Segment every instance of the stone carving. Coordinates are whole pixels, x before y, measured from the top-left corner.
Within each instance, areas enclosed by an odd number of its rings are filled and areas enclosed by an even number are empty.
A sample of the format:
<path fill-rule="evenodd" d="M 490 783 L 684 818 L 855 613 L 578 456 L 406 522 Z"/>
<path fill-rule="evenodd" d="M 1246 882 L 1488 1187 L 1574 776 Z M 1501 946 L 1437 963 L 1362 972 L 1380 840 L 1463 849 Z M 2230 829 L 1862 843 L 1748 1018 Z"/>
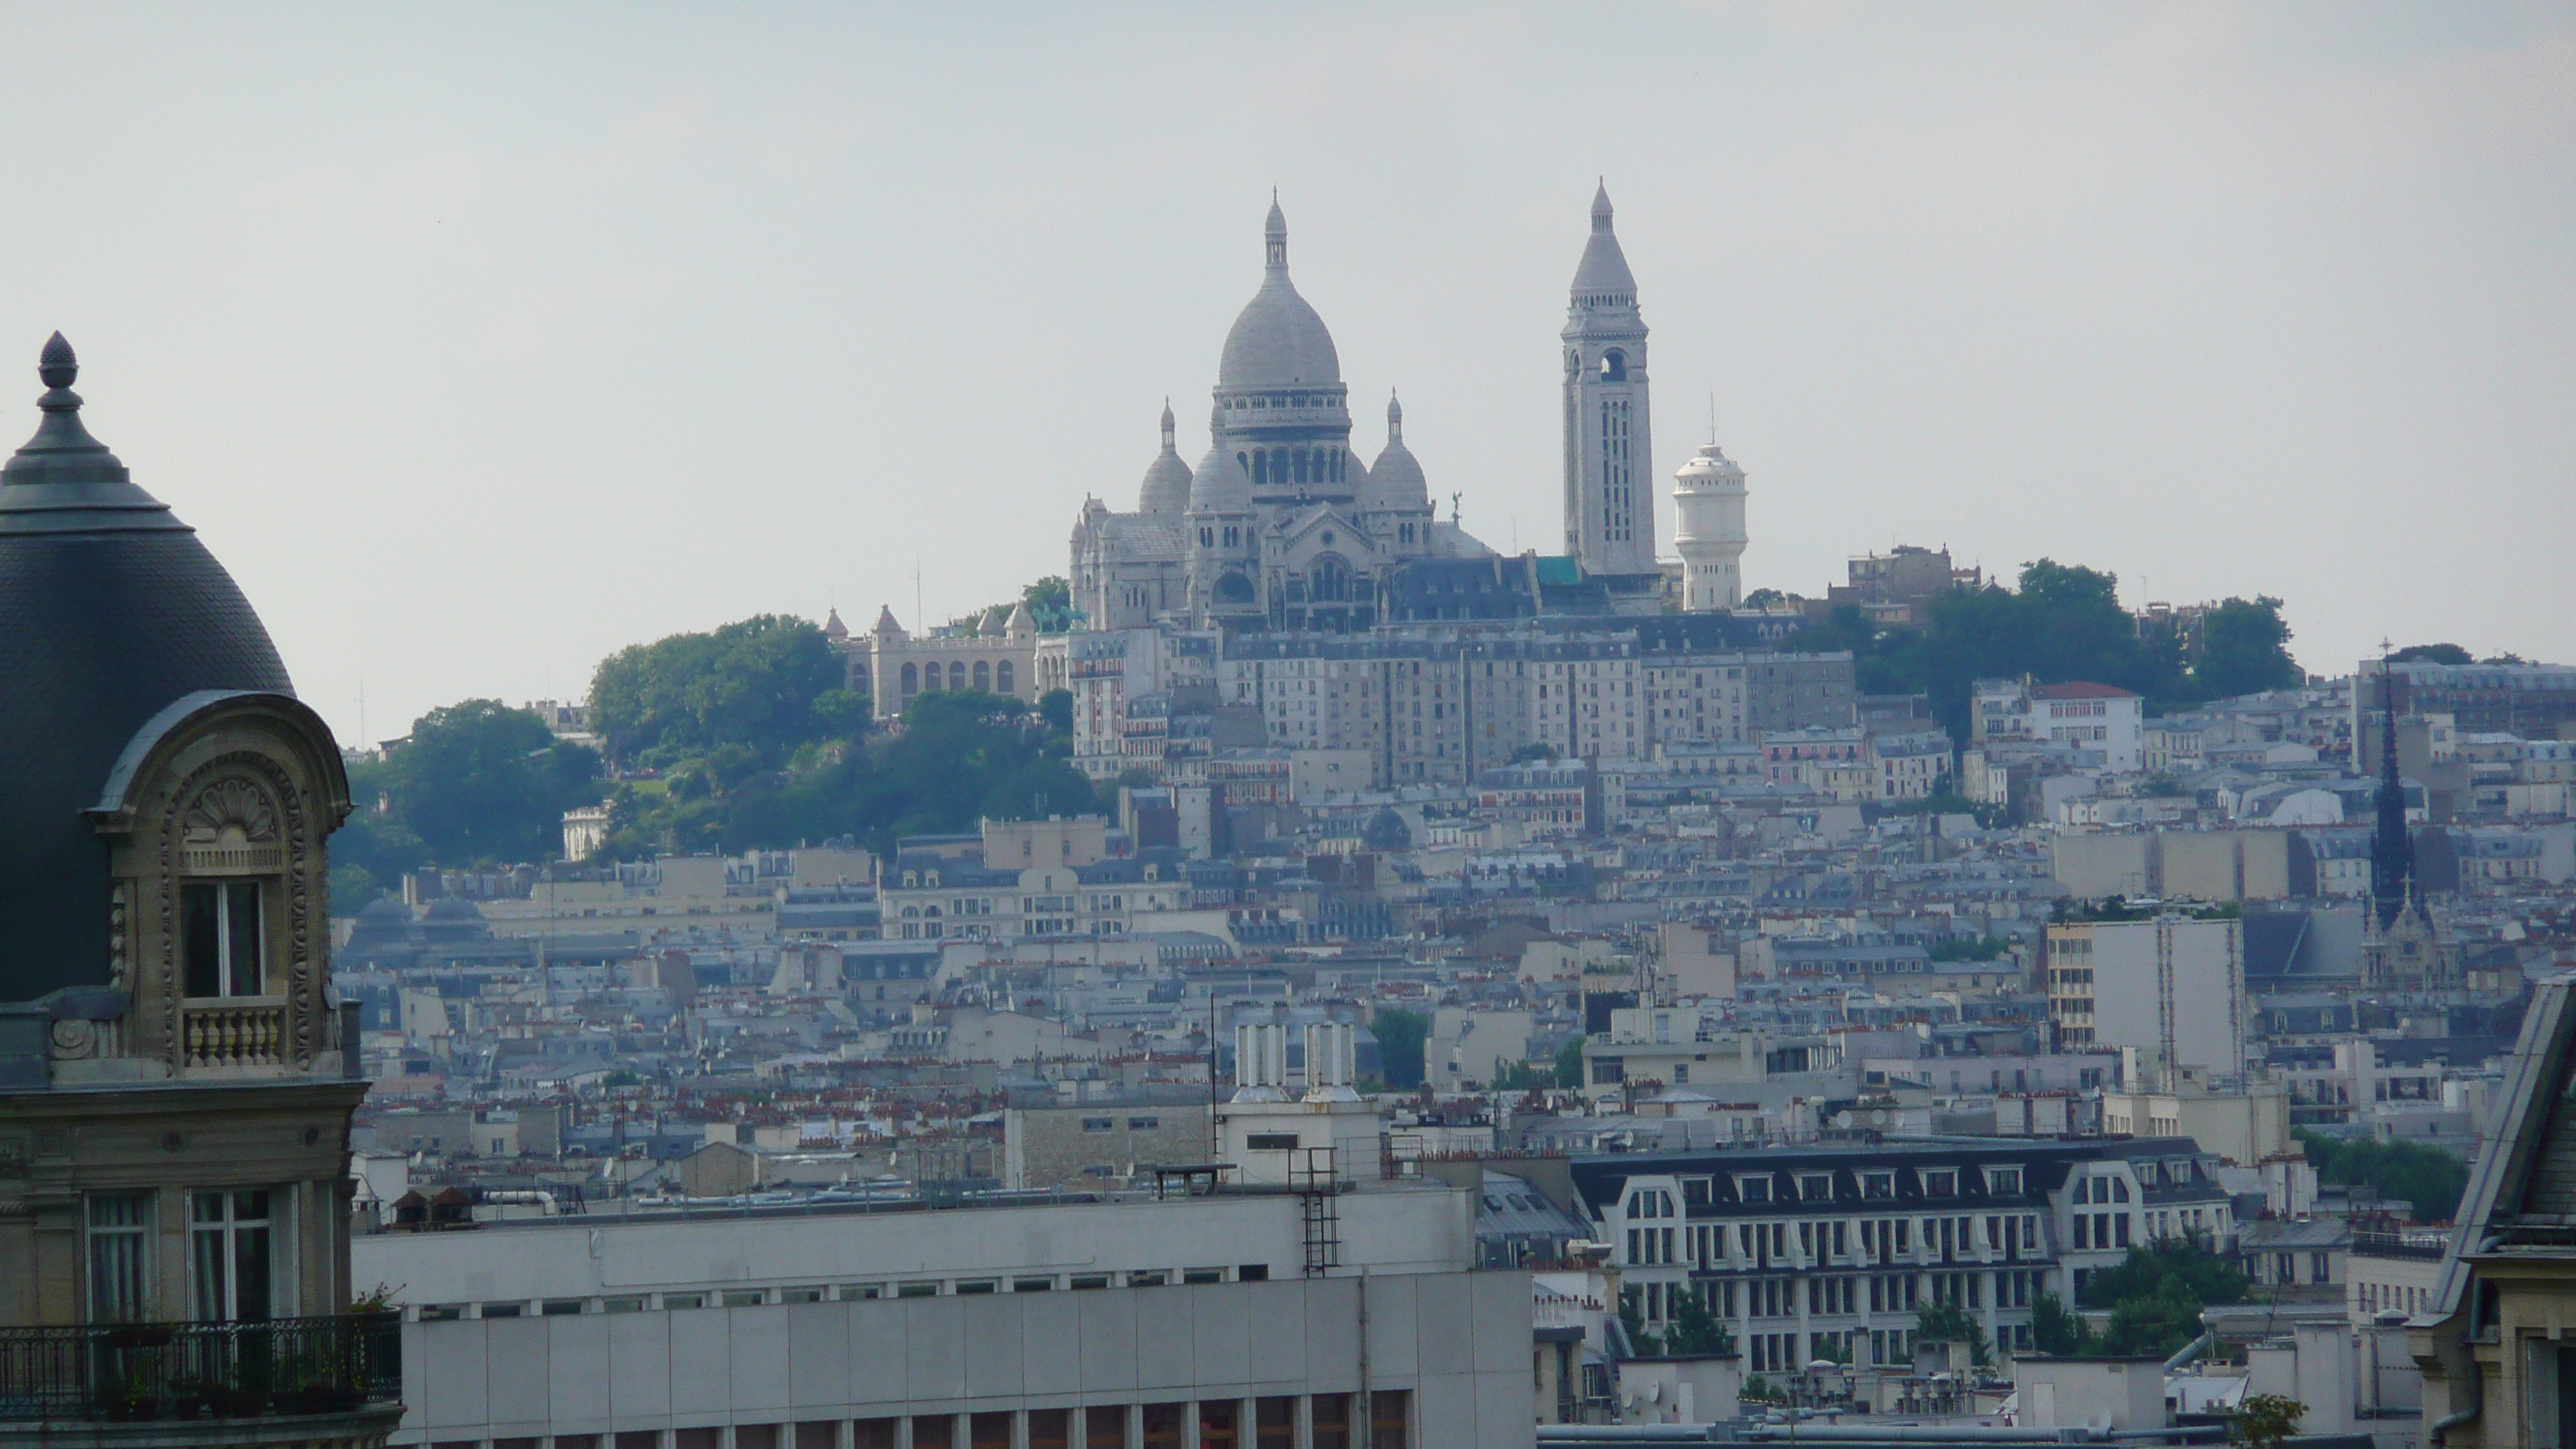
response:
<path fill-rule="evenodd" d="M 86 1019 L 55 1020 L 51 1025 L 51 1058 L 57 1061 L 85 1060 L 95 1054 L 98 1046 L 98 1033 L 94 1024 Z"/>
<path fill-rule="evenodd" d="M 249 781 L 238 777 L 220 780 L 199 792 L 184 814 L 184 842 L 192 846 L 225 843 L 269 844 L 277 839 L 277 814 L 263 791 Z"/>

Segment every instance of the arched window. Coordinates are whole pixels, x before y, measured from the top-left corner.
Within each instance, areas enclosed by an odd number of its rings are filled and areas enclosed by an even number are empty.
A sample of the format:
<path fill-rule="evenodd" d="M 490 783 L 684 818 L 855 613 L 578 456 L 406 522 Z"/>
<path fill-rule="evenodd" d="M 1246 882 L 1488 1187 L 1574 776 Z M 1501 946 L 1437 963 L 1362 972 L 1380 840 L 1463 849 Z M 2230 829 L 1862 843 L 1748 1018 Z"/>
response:
<path fill-rule="evenodd" d="M 1310 572 L 1310 597 L 1317 602 L 1347 600 L 1350 586 L 1348 568 L 1345 562 L 1336 555 L 1327 554 L 1318 556 Z"/>
<path fill-rule="evenodd" d="M 1224 546 L 1230 549 L 1239 546 L 1239 532 L 1237 526 L 1229 525 L 1224 528 Z"/>
<path fill-rule="evenodd" d="M 989 692 L 991 682 L 988 661 L 978 660 L 973 664 L 973 686 L 976 690 Z"/>
<path fill-rule="evenodd" d="M 952 690 L 963 691 L 966 687 L 966 666 L 961 660 L 948 664 L 948 687 Z"/>
<path fill-rule="evenodd" d="M 1602 382 L 1624 382 L 1626 378 L 1626 364 L 1624 353 L 1615 348 L 1604 353 L 1600 366 Z"/>
<path fill-rule="evenodd" d="M 1212 547 L 1214 543 L 1214 528 L 1203 526 L 1199 531 L 1199 540 L 1202 547 Z"/>
<path fill-rule="evenodd" d="M 917 669 L 914 663 L 907 662 L 901 666 L 900 677 L 900 692 L 907 700 L 918 691 L 918 682 Z"/>
<path fill-rule="evenodd" d="M 1256 450 L 1252 456 L 1252 475 L 1255 486 L 1267 486 L 1269 469 L 1268 462 L 1269 455 L 1267 450 Z"/>
<path fill-rule="evenodd" d="M 997 692 L 1008 695 L 1015 693 L 1015 673 L 1013 661 L 1002 660 L 995 667 L 995 682 Z"/>
<path fill-rule="evenodd" d="M 1297 449 L 1292 452 L 1294 479 L 1298 484 L 1303 485 L 1309 482 L 1309 455 L 1306 449 Z"/>

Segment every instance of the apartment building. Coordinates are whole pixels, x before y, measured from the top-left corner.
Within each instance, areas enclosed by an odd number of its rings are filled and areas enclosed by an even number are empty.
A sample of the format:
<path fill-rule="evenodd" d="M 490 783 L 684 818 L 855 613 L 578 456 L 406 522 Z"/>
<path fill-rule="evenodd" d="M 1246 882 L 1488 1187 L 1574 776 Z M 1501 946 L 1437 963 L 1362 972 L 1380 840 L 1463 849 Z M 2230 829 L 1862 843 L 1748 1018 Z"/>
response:
<path fill-rule="evenodd" d="M 2134 1047 L 2160 1070 L 2192 1065 L 2226 1077 L 2241 1072 L 2245 1060 L 2249 1005 L 2244 972 L 2241 921 L 2166 913 L 2146 921 L 2052 923 L 2047 927 L 2044 958 L 2052 1017 L 2061 1047 Z"/>
<path fill-rule="evenodd" d="M 1152 848 L 1121 856 L 1109 855 L 1105 821 L 1095 817 L 1018 822 L 985 821 L 975 835 L 904 837 L 879 876 L 880 919 L 888 941 L 1089 937 L 1127 934 L 1141 915 L 1187 909 L 1191 902 L 1182 853 L 1175 847 Z"/>
<path fill-rule="evenodd" d="M 1570 1166 L 1576 1194 L 1650 1326 L 1672 1320 L 1687 1296 L 1732 1328 L 1752 1373 L 1796 1369 L 1819 1355 L 1865 1368 L 1909 1365 L 1918 1312 L 1937 1303 L 1962 1306 L 2000 1348 L 2030 1349 L 2030 1307 L 2043 1290 L 2074 1302 L 2089 1274 L 2120 1262 L 2132 1246 L 2189 1234 L 2226 1247 L 2236 1236 L 2229 1198 L 2190 1139 L 2063 1141 L 1952 1138 L 1856 1145 L 1743 1148 L 1582 1158 Z"/>

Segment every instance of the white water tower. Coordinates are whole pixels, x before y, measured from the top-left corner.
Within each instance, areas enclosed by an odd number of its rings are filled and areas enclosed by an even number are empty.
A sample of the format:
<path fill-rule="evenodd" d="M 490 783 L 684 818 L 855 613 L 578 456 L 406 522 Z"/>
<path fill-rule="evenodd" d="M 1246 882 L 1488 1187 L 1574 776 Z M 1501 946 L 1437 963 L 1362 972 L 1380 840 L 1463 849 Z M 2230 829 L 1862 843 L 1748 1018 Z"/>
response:
<path fill-rule="evenodd" d="M 1684 565 L 1683 608 L 1689 612 L 1738 607 L 1743 596 L 1739 562 L 1748 540 L 1745 517 L 1747 491 L 1744 471 L 1713 441 L 1677 469 L 1674 495 L 1680 516 L 1675 545 Z"/>

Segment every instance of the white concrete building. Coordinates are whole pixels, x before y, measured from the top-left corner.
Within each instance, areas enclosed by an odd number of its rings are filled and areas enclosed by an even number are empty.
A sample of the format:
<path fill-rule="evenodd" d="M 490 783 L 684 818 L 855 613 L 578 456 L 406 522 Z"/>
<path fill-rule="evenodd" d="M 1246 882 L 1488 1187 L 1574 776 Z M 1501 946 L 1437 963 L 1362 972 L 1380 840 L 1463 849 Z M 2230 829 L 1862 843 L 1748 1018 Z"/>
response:
<path fill-rule="evenodd" d="M 1222 1192 L 927 1209 L 916 1201 L 577 1216 L 364 1236 L 353 1247 L 352 1281 L 396 1285 L 404 1305 L 405 1418 L 392 1444 L 786 1446 L 1179 1445 L 1274 1426 L 1313 1446 L 1358 1444 L 1354 1416 L 1368 1414 L 1379 1445 L 1529 1446 L 1531 1295 L 1526 1272 L 1474 1272 L 1473 1197 L 1443 1184 L 1370 1182 L 1325 1197 L 1326 1231 L 1314 1231 L 1311 1196 L 1283 1190 Z"/>
<path fill-rule="evenodd" d="M 1971 707 L 1972 743 L 1982 744 L 1991 740 L 2036 740 L 2101 754 L 2104 768 L 2114 773 L 2133 773 L 2143 768 L 2145 757 L 2143 697 L 2117 687 L 2082 681 L 2040 685 L 2026 678 L 1977 680 Z"/>

